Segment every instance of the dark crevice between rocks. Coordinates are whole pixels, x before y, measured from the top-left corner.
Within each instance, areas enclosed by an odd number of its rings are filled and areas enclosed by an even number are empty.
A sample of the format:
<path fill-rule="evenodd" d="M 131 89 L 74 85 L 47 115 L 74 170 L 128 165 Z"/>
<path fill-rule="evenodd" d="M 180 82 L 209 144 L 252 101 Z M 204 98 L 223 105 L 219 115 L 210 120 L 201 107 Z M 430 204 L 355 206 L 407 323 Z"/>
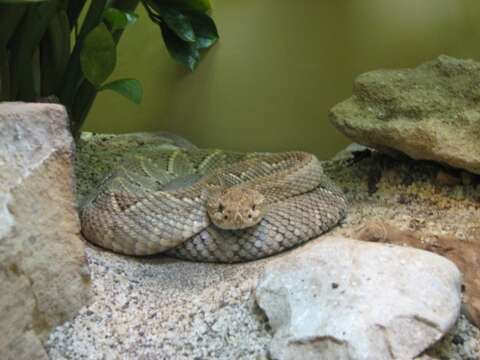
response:
<path fill-rule="evenodd" d="M 383 334 L 383 338 L 385 342 L 385 344 L 387 348 L 390 359 L 394 360 L 395 358 L 394 352 L 392 347 L 388 331 L 387 331 L 386 327 L 380 324 L 376 324 L 375 327 Z"/>
<path fill-rule="evenodd" d="M 329 335 L 324 336 L 317 336 L 307 337 L 300 339 L 288 340 L 288 345 L 297 347 L 314 349 L 315 353 L 322 349 L 328 349 L 328 353 L 334 353 L 338 355 L 340 359 L 351 359 L 350 349 L 349 345 L 347 341 L 341 340 L 333 336 Z"/>
<path fill-rule="evenodd" d="M 350 160 L 329 161 L 324 163 L 325 173 L 330 177 L 348 194 L 365 192 L 371 196 L 376 193 L 383 184 L 406 187 L 417 184 L 429 184 L 433 186 L 433 192 L 442 193 L 455 197 L 460 188 L 464 195 L 475 198 L 480 203 L 480 176 L 464 171 L 430 161 L 422 161 L 414 160 L 406 156 L 396 157 L 374 151 L 371 156 L 365 157 L 354 163 Z M 407 203 L 419 195 L 410 194 L 412 198 L 406 198 L 405 194 L 399 201 Z M 366 185 L 364 190 L 357 188 L 362 182 Z"/>
<path fill-rule="evenodd" d="M 251 309 L 252 313 L 255 317 L 255 318 L 262 326 L 266 332 L 273 336 L 273 331 L 270 325 L 268 317 L 264 310 L 263 310 L 257 302 L 257 301 L 253 300 L 252 302 Z"/>

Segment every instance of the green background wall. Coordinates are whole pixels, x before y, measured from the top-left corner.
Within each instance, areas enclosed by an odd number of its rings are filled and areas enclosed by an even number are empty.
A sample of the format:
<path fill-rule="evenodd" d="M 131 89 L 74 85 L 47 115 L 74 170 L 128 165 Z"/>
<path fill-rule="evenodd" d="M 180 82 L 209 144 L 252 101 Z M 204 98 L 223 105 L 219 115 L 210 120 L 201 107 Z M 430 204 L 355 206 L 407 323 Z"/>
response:
<path fill-rule="evenodd" d="M 100 132 L 119 132 L 163 130 L 175 132 L 188 138 L 201 147 L 218 147 L 239 150 L 279 150 L 296 149 L 310 151 L 326 159 L 349 142 L 335 131 L 328 121 L 328 111 L 332 106 L 351 95 L 352 82 L 358 74 L 372 69 L 414 66 L 441 54 L 480 59 L 480 1 L 476 0 L 274 0 L 215 0 L 213 15 L 218 26 L 221 38 L 219 43 L 207 53 L 197 70 L 193 74 L 185 71 L 170 59 L 161 41 L 159 29 L 149 21 L 142 8 L 138 8 L 141 20 L 126 32 L 121 42 L 116 72 L 111 78 L 130 77 L 139 78 L 144 86 L 144 101 L 139 107 L 111 92 L 100 93 L 86 123 L 85 130 Z"/>

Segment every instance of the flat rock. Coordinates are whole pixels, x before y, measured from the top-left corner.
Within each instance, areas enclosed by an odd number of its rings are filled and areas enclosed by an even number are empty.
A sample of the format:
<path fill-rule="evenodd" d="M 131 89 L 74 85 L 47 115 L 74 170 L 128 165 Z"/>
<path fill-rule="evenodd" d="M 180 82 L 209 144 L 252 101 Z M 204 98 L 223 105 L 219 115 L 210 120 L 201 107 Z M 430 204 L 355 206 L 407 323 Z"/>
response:
<path fill-rule="evenodd" d="M 87 304 L 90 293 L 90 280 L 84 254 L 84 243 L 79 236 L 80 226 L 75 204 L 73 166 L 74 143 L 68 130 L 67 115 L 63 106 L 51 104 L 0 103 L 0 289 L 0 333 L 0 359 L 48 359 L 42 344 L 55 326 L 73 317 L 83 305 Z"/>
<path fill-rule="evenodd" d="M 330 118 L 336 128 L 354 141 L 386 152 L 399 151 L 414 159 L 431 160 L 480 174 L 480 145 L 478 141 L 480 124 L 480 63 L 472 60 L 461 60 L 445 56 L 441 56 L 436 59 L 412 69 L 388 70 L 379 70 L 362 74 L 355 80 L 352 97 L 335 106 L 330 113 Z"/>
<path fill-rule="evenodd" d="M 461 303 L 461 273 L 453 263 L 445 258 L 425 251 L 399 246 L 371 243 L 331 235 L 316 244 L 308 245 L 294 255 L 268 264 L 256 290 L 256 298 L 259 305 L 266 313 L 274 334 L 270 349 L 273 359 L 353 359 L 364 360 L 387 359 L 412 359 L 445 335 L 459 317 Z"/>

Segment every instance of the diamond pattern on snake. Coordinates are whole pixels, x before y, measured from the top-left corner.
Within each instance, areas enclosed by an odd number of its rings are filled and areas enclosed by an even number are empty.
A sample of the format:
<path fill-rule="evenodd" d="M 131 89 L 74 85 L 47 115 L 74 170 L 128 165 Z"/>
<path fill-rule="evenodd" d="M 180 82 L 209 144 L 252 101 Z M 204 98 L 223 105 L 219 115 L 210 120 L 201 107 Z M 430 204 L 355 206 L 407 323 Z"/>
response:
<path fill-rule="evenodd" d="M 347 205 L 343 193 L 323 172 L 320 161 L 313 155 L 305 152 L 261 153 L 242 153 L 219 150 L 197 149 L 162 149 L 148 154 L 128 155 L 96 188 L 88 197 L 80 212 L 83 234 L 89 241 L 118 253 L 130 255 L 149 255 L 161 253 L 183 259 L 208 262 L 229 263 L 250 261 L 276 254 L 299 245 L 326 232 L 336 225 L 345 217 Z"/>

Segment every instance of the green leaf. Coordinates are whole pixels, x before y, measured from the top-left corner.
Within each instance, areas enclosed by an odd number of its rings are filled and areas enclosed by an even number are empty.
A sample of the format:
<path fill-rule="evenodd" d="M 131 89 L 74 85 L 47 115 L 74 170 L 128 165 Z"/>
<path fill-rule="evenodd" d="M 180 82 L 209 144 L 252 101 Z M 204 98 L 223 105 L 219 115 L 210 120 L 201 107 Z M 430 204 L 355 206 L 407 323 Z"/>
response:
<path fill-rule="evenodd" d="M 193 27 L 196 38 L 196 44 L 197 48 L 202 49 L 211 47 L 219 38 L 218 32 L 215 24 L 211 18 L 206 14 L 199 12 L 188 12 L 187 14 Z"/>
<path fill-rule="evenodd" d="M 188 42 L 195 42 L 195 34 L 191 23 L 190 22 L 189 18 L 179 11 L 174 8 L 170 7 L 162 6 L 160 9 L 160 16 L 164 23 L 181 39 Z"/>
<path fill-rule="evenodd" d="M 104 23 L 101 23 L 92 30 L 85 38 L 80 55 L 80 61 L 82 72 L 89 82 L 96 86 L 98 86 L 104 82 L 112 73 L 115 67 L 116 61 L 116 49 L 114 41 L 111 34 Z"/>
<path fill-rule="evenodd" d="M 162 34 L 166 47 L 170 54 L 174 59 L 188 68 L 193 71 L 197 65 L 200 59 L 200 54 L 197 47 L 195 43 L 190 42 L 186 42 L 181 39 L 167 26 L 163 23 L 160 24 Z"/>
<path fill-rule="evenodd" d="M 105 84 L 100 87 L 99 91 L 107 90 L 111 90 L 116 92 L 124 96 L 133 102 L 137 104 L 141 103 L 143 95 L 143 90 L 141 84 L 138 80 L 134 79 L 119 79 Z"/>
<path fill-rule="evenodd" d="M 217 42 L 219 36 L 215 23 L 204 11 L 210 8 L 210 1 L 170 0 L 144 0 L 143 3 L 147 10 L 152 21 L 160 26 L 163 38 L 166 46 L 171 56 L 178 62 L 182 64 L 191 70 L 194 70 L 198 64 L 200 59 L 200 50 L 208 48 Z"/>
<path fill-rule="evenodd" d="M 105 10 L 104 14 L 104 18 L 111 27 L 113 31 L 123 29 L 130 25 L 132 25 L 138 20 L 138 15 L 133 12 L 120 10 L 115 8 L 110 7 Z"/>

